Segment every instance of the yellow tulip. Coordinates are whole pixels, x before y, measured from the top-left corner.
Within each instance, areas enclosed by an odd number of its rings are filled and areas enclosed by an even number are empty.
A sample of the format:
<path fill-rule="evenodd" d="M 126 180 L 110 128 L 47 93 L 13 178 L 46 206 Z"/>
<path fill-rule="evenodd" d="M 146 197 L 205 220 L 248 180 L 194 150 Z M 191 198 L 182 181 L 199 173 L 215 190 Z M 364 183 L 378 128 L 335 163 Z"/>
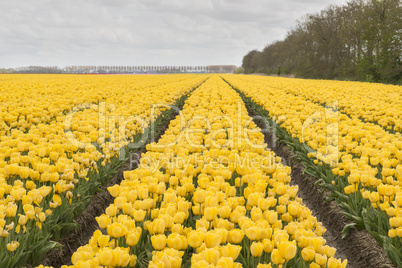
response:
<path fill-rule="evenodd" d="M 320 268 L 323 267 L 318 264 L 314 262 L 312 262 L 311 264 L 310 262 L 309 268 Z"/>
<path fill-rule="evenodd" d="M 331 257 L 331 258 L 328 259 L 328 268 L 341 268 L 342 266 L 341 262 L 338 260 Z"/>
<path fill-rule="evenodd" d="M 273 251 L 274 247 L 274 242 L 268 239 L 266 239 L 263 241 L 264 247 L 264 251 L 267 253 L 271 253 Z"/>
<path fill-rule="evenodd" d="M 100 228 L 105 229 L 108 225 L 110 221 L 110 218 L 106 215 L 102 215 L 98 217 L 96 217 L 96 219 Z"/>
<path fill-rule="evenodd" d="M 117 209 L 116 205 L 112 204 L 113 205 L 110 205 L 106 208 L 105 213 L 107 216 L 111 217 L 116 216 L 116 215 L 118 212 L 118 207 Z"/>
<path fill-rule="evenodd" d="M 100 247 L 106 247 L 109 243 L 109 239 L 110 237 L 106 235 L 100 235 L 98 239 L 97 238 L 97 242 L 99 246 Z"/>
<path fill-rule="evenodd" d="M 101 250 L 99 253 L 99 261 L 101 265 L 108 266 L 112 263 L 113 259 L 113 255 L 111 251 L 112 250 L 106 249 L 105 250 Z"/>
<path fill-rule="evenodd" d="M 6 208 L 5 212 L 6 216 L 10 218 L 11 218 L 15 217 L 18 207 L 15 205 L 10 205 Z"/>
<path fill-rule="evenodd" d="M 261 228 L 260 228 L 256 226 L 252 226 L 252 227 L 246 229 L 245 233 L 248 239 L 252 240 L 250 241 L 255 241 L 260 239 L 261 232 Z"/>
<path fill-rule="evenodd" d="M 27 223 L 28 219 L 29 218 L 25 215 L 20 215 L 18 222 L 19 225 L 25 225 Z"/>
<path fill-rule="evenodd" d="M 324 249 L 325 255 L 327 255 L 329 257 L 334 257 L 336 252 L 336 248 L 331 247 L 326 245 L 325 247 L 324 245 Z"/>
<path fill-rule="evenodd" d="M 166 236 L 164 235 L 158 235 L 154 236 L 151 236 L 151 241 L 152 245 L 155 250 L 163 250 L 165 248 L 166 244 Z"/>
<path fill-rule="evenodd" d="M 236 260 L 240 253 L 241 249 L 241 247 L 240 246 L 232 245 L 230 243 L 223 247 L 222 251 L 223 257 L 229 257 L 233 259 L 234 260 Z"/>
<path fill-rule="evenodd" d="M 165 221 L 161 219 L 155 219 L 152 224 L 153 225 L 149 225 L 152 229 L 152 233 L 157 234 L 163 234 L 165 230 L 165 225 L 166 227 Z"/>
<path fill-rule="evenodd" d="M 272 268 L 271 264 L 263 264 L 259 263 L 257 266 L 257 268 Z"/>
<path fill-rule="evenodd" d="M 131 246 L 135 246 L 138 242 L 140 238 L 142 231 L 142 229 L 138 227 L 138 228 L 130 230 L 126 235 L 126 241 L 127 245 Z M 114 237 L 116 237 L 115 235 Z"/>
<path fill-rule="evenodd" d="M 232 258 L 226 257 L 221 257 L 218 261 L 216 265 L 217 268 L 229 268 L 233 267 L 234 263 L 232 262 L 234 262 Z"/>
<path fill-rule="evenodd" d="M 306 261 L 311 261 L 313 260 L 315 256 L 315 252 L 313 247 L 310 246 L 308 247 L 303 248 L 301 252 L 302 258 Z"/>
<path fill-rule="evenodd" d="M 185 218 L 185 213 L 181 211 L 178 211 L 174 216 L 173 221 L 176 223 L 182 224 L 184 222 Z"/>
<path fill-rule="evenodd" d="M 9 243 L 6 246 L 7 250 L 11 252 L 15 251 L 19 246 L 20 245 L 19 242 L 15 241 L 13 241 Z"/>
<path fill-rule="evenodd" d="M 266 218 L 268 222 L 272 225 L 276 223 L 278 220 L 278 214 L 276 212 L 270 211 L 266 211 Z"/>
<path fill-rule="evenodd" d="M 203 242 L 204 238 L 204 234 L 202 232 L 198 231 L 192 231 L 188 233 L 187 236 L 188 245 L 193 248 L 197 248 L 200 247 Z"/>
<path fill-rule="evenodd" d="M 244 234 L 242 230 L 238 229 L 232 229 L 234 230 L 230 230 L 228 234 L 228 240 L 229 242 L 234 244 L 238 244 L 243 240 Z"/>
<path fill-rule="evenodd" d="M 320 265 L 323 266 L 325 266 L 327 262 L 327 257 L 326 255 L 322 255 L 318 253 L 315 253 L 315 262 Z"/>
<path fill-rule="evenodd" d="M 295 256 L 297 248 L 296 247 L 295 243 L 291 243 L 288 241 L 283 241 L 278 245 L 278 249 L 282 258 L 286 259 L 287 261 L 291 259 Z"/>
<path fill-rule="evenodd" d="M 112 224 L 107 226 L 107 232 L 110 237 L 113 237 L 118 238 L 124 236 L 127 232 L 127 231 L 126 227 L 125 227 L 119 223 L 114 223 Z"/>
<path fill-rule="evenodd" d="M 273 249 L 272 253 L 271 254 L 271 261 L 276 265 L 278 265 L 284 263 L 285 261 L 280 255 L 280 253 L 278 249 Z"/>
<path fill-rule="evenodd" d="M 262 243 L 257 242 L 253 242 L 250 247 L 250 251 L 253 257 L 260 257 L 262 255 L 263 249 L 264 247 Z"/>
<path fill-rule="evenodd" d="M 219 245 L 221 241 L 221 237 L 218 233 L 211 231 L 207 233 L 206 234 L 204 239 L 205 245 L 206 243 L 207 248 L 213 248 L 219 246 Z"/>
<path fill-rule="evenodd" d="M 136 222 L 140 222 L 144 221 L 144 219 L 146 215 L 146 211 L 139 209 L 141 210 L 134 210 L 133 215 L 134 219 Z"/>
<path fill-rule="evenodd" d="M 195 202 L 199 203 L 200 204 L 204 202 L 205 200 L 205 192 L 201 190 L 197 191 L 195 191 L 194 194 L 194 198 Z"/>

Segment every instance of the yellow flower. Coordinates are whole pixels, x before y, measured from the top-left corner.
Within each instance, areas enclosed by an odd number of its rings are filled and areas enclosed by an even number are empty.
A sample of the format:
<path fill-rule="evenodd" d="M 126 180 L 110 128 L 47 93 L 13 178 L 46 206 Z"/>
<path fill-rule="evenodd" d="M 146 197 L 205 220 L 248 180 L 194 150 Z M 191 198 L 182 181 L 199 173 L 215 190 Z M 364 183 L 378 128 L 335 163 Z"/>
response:
<path fill-rule="evenodd" d="M 204 251 L 205 253 L 204 257 L 207 262 L 216 265 L 219 259 L 219 251 L 211 248 Z"/>
<path fill-rule="evenodd" d="M 299 209 L 298 205 L 297 205 L 294 203 L 290 203 L 288 206 L 288 211 L 290 215 L 294 217 L 298 215 L 299 211 Z"/>
<path fill-rule="evenodd" d="M 263 264 L 259 263 L 257 266 L 257 268 L 272 268 L 271 264 Z"/>
<path fill-rule="evenodd" d="M 141 210 L 135 210 L 133 213 L 134 220 L 137 222 L 142 222 L 144 219 L 146 215 L 146 211 L 139 209 Z"/>
<path fill-rule="evenodd" d="M 306 261 L 311 261 L 313 260 L 315 256 L 315 252 L 313 247 L 309 246 L 310 247 L 303 248 L 301 252 L 302 258 Z"/>
<path fill-rule="evenodd" d="M 262 255 L 263 249 L 264 247 L 262 243 L 257 242 L 253 242 L 250 247 L 250 249 L 252 256 L 256 257 L 260 257 Z"/>
<path fill-rule="evenodd" d="M 169 235 L 166 241 L 167 243 L 169 248 L 173 248 L 177 250 L 182 250 L 186 249 L 188 245 L 185 237 L 176 233 L 173 233 Z"/>
<path fill-rule="evenodd" d="M 327 262 L 327 257 L 326 255 L 322 255 L 318 253 L 315 253 L 315 262 L 320 265 L 323 266 L 325 266 Z"/>
<path fill-rule="evenodd" d="M 309 268 L 320 268 L 322 267 L 318 264 L 314 262 L 312 262 L 311 264 L 310 262 Z"/>
<path fill-rule="evenodd" d="M 326 245 L 327 246 L 324 246 L 325 255 L 327 255 L 329 257 L 334 257 L 336 252 L 336 248 L 331 247 Z"/>
<path fill-rule="evenodd" d="M 18 208 L 17 205 L 13 205 L 15 204 L 11 205 L 10 205 L 6 208 L 5 213 L 7 217 L 11 218 L 15 217 L 16 213 Z"/>
<path fill-rule="evenodd" d="M 173 224 L 171 228 L 171 232 L 174 233 L 182 234 L 183 230 L 183 226 L 180 224 Z"/>
<path fill-rule="evenodd" d="M 108 225 L 110 222 L 110 218 L 106 215 L 102 214 L 104 215 L 102 215 L 98 217 L 96 217 L 96 219 L 100 228 L 105 229 L 106 229 Z"/>
<path fill-rule="evenodd" d="M 278 216 L 277 212 L 271 211 L 266 211 L 266 215 L 265 216 L 267 220 L 271 225 L 275 224 L 278 220 Z"/>
<path fill-rule="evenodd" d="M 189 246 L 193 248 L 197 248 L 200 247 L 203 242 L 204 238 L 204 234 L 202 232 L 198 231 L 192 231 L 187 234 L 187 241 Z"/>
<path fill-rule="evenodd" d="M 112 250 L 106 249 L 105 250 L 101 250 L 99 253 L 99 261 L 101 265 L 108 266 L 113 262 L 113 255 L 111 251 Z"/>
<path fill-rule="evenodd" d="M 220 206 L 218 210 L 219 217 L 224 218 L 224 219 L 229 218 L 231 211 L 231 210 L 230 206 L 226 205 L 227 206 Z"/>
<path fill-rule="evenodd" d="M 209 248 L 213 248 L 219 246 L 219 245 L 221 241 L 221 235 L 220 237 L 219 233 L 213 231 L 209 231 L 205 236 L 204 241 L 208 249 Z"/>
<path fill-rule="evenodd" d="M 25 215 L 20 215 L 18 222 L 19 225 L 25 225 L 27 223 L 28 219 L 29 218 Z"/>
<path fill-rule="evenodd" d="M 130 255 L 130 259 L 129 264 L 130 267 L 135 267 L 137 260 L 137 256 L 135 255 Z"/>
<path fill-rule="evenodd" d="M 291 243 L 287 241 L 283 241 L 278 245 L 278 249 L 282 258 L 286 259 L 287 261 L 293 258 L 296 254 L 297 249 L 295 243 Z"/>
<path fill-rule="evenodd" d="M 107 232 L 110 237 L 118 238 L 124 236 L 127 232 L 127 228 L 119 223 L 114 223 L 112 224 L 107 226 Z"/>
<path fill-rule="evenodd" d="M 180 211 L 179 211 L 174 215 L 173 220 L 176 223 L 182 224 L 184 222 L 185 218 L 186 217 L 184 212 Z"/>
<path fill-rule="evenodd" d="M 328 268 L 340 268 L 342 267 L 342 263 L 338 260 L 331 257 L 331 258 L 328 259 Z"/>
<path fill-rule="evenodd" d="M 107 189 L 111 195 L 115 198 L 118 196 L 119 196 L 120 192 L 120 185 L 116 184 L 111 187 L 108 187 Z"/>
<path fill-rule="evenodd" d="M 38 215 L 38 219 L 40 222 L 44 222 L 46 219 L 46 214 L 43 212 L 42 212 Z"/>
<path fill-rule="evenodd" d="M 106 235 L 100 235 L 98 238 L 97 242 L 100 248 L 101 247 L 106 247 L 109 243 L 109 239 L 110 237 Z"/>
<path fill-rule="evenodd" d="M 350 194 L 355 192 L 356 188 L 354 185 L 349 185 L 344 188 L 344 192 L 347 194 Z"/>
<path fill-rule="evenodd" d="M 195 201 L 196 202 L 200 204 L 204 202 L 205 200 L 205 191 L 201 190 L 197 190 L 196 192 L 195 190 L 193 197 Z"/>
<path fill-rule="evenodd" d="M 152 245 L 155 250 L 159 250 L 159 251 L 164 249 L 166 245 L 166 236 L 162 234 L 161 235 L 151 236 L 151 241 Z"/>
<path fill-rule="evenodd" d="M 234 230 L 230 230 L 228 234 L 228 241 L 231 243 L 238 244 L 243 240 L 244 234 L 242 230 L 238 229 L 232 229 Z"/>
<path fill-rule="evenodd" d="M 267 253 L 271 253 L 274 248 L 274 242 L 268 239 L 265 239 L 263 242 L 264 247 L 264 251 Z"/>
<path fill-rule="evenodd" d="M 166 227 L 165 221 L 162 219 L 155 219 L 153 222 L 148 225 L 148 228 L 152 235 L 153 234 L 163 234 L 165 230 L 165 225 Z"/>
<path fill-rule="evenodd" d="M 218 261 L 216 265 L 217 268 L 229 268 L 233 267 L 234 263 L 232 262 L 234 262 L 232 258 L 226 257 L 221 257 Z"/>
<path fill-rule="evenodd" d="M 127 215 L 132 215 L 133 211 L 133 208 L 131 203 L 124 203 L 122 207 L 123 213 Z"/>
<path fill-rule="evenodd" d="M 240 253 L 241 249 L 241 247 L 240 246 L 232 245 L 230 243 L 223 247 L 222 252 L 223 256 L 226 257 L 230 257 L 234 260 L 236 260 Z"/>
<path fill-rule="evenodd" d="M 20 245 L 19 242 L 15 241 L 13 241 L 9 243 L 6 246 L 7 250 L 11 252 L 15 251 L 19 246 Z"/>
<path fill-rule="evenodd" d="M 284 263 L 285 260 L 280 256 L 280 253 L 278 249 L 273 249 L 272 253 L 271 254 L 271 261 L 276 265 L 278 265 Z"/>
<path fill-rule="evenodd" d="M 131 246 L 135 246 L 138 242 L 140 238 L 142 231 L 143 230 L 139 227 L 132 229 L 126 234 L 126 241 L 127 245 Z"/>
<path fill-rule="evenodd" d="M 112 204 L 108 206 L 105 211 L 105 214 L 110 217 L 116 216 L 117 212 L 118 214 L 118 209 L 116 205 Z"/>
<path fill-rule="evenodd" d="M 246 229 L 245 233 L 248 239 L 252 240 L 250 241 L 255 241 L 260 239 L 261 230 L 262 229 L 256 226 L 253 226 Z"/>
<path fill-rule="evenodd" d="M 206 219 L 206 220 L 211 221 L 217 216 L 218 212 L 218 208 L 216 207 L 207 207 L 206 209 L 205 207 L 204 215 Z"/>
<path fill-rule="evenodd" d="M 253 193 L 249 195 L 247 199 L 247 204 L 252 207 L 257 205 L 258 201 L 259 195 L 255 193 Z"/>

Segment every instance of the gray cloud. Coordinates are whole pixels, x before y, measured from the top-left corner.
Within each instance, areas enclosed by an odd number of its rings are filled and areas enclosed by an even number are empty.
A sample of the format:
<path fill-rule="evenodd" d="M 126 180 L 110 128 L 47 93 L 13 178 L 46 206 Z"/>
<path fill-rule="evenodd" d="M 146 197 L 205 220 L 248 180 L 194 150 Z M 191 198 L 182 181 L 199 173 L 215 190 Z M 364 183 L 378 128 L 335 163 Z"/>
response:
<path fill-rule="evenodd" d="M 3 2 L 0 11 L 0 67 L 13 67 L 33 65 L 56 65 L 60 66 L 73 65 L 176 65 L 240 64 L 243 57 L 250 49 L 261 49 L 267 44 L 285 37 L 288 30 L 305 14 L 317 12 L 331 4 L 343 4 L 347 0 L 310 0 L 306 1 L 286 0 L 281 1 L 263 0 L 205 0 L 201 1 L 189 0 L 95 0 L 80 1 L 74 0 L 56 1 L 52 0 L 18 0 Z"/>

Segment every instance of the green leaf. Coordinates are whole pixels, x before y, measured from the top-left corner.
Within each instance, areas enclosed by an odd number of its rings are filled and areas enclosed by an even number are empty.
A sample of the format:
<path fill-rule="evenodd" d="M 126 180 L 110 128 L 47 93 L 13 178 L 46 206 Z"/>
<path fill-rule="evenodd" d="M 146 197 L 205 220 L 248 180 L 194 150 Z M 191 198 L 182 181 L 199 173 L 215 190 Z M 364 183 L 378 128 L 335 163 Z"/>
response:
<path fill-rule="evenodd" d="M 356 226 L 356 223 L 350 223 L 346 225 L 345 226 L 342 231 L 342 239 L 344 239 L 349 233 L 349 231 L 352 226 Z"/>
<path fill-rule="evenodd" d="M 320 185 L 321 186 L 324 182 L 324 180 L 322 179 L 317 180 L 314 184 L 314 186 Z"/>
<path fill-rule="evenodd" d="M 345 215 L 352 221 L 354 222 L 352 223 L 356 223 L 356 225 L 359 229 L 363 229 L 364 227 L 364 223 L 362 218 L 347 212 L 343 211 L 341 213 Z"/>
<path fill-rule="evenodd" d="M 33 252 L 33 257 L 32 261 L 33 265 L 38 265 L 48 251 L 54 248 L 57 248 L 61 250 L 62 246 L 62 245 L 54 241 L 40 241 L 43 242 L 41 246 L 36 248 Z"/>

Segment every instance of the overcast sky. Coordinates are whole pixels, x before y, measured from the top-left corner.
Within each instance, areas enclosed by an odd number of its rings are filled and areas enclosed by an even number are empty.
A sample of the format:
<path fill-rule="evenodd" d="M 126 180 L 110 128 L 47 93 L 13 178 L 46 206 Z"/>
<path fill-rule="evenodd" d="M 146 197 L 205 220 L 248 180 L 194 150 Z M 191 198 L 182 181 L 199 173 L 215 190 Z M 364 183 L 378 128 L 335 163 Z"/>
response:
<path fill-rule="evenodd" d="M 0 67 L 16 67 L 34 65 L 57 65 L 61 67 L 69 65 L 195 65 L 228 64 L 241 65 L 242 57 L 252 49 L 260 49 L 273 41 L 283 39 L 287 33 L 304 14 L 318 12 L 331 4 L 338 5 L 346 3 L 346 0 L 199 0 L 74 0 L 53 1 L 49 0 L 19 0 L 7 1 L 1 0 L 0 9 Z"/>

